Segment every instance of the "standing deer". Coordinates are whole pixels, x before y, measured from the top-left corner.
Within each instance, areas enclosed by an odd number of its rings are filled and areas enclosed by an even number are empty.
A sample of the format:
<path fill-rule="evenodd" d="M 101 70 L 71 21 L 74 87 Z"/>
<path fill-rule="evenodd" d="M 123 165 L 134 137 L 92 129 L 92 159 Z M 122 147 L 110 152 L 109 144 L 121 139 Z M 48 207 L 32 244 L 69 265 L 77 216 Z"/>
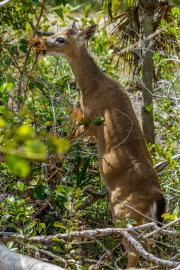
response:
<path fill-rule="evenodd" d="M 105 120 L 102 125 L 96 125 L 91 122 L 88 127 L 80 126 L 75 135 L 85 134 L 95 136 L 97 144 L 100 172 L 107 186 L 110 196 L 112 216 L 114 220 L 126 219 L 127 218 L 136 220 L 137 225 L 142 223 L 147 215 L 152 217 L 161 223 L 165 207 L 165 199 L 161 190 L 157 175 L 154 169 L 150 155 L 146 147 L 145 141 L 138 121 L 128 96 L 126 92 L 120 84 L 106 75 L 97 65 L 92 57 L 89 53 L 86 46 L 87 41 L 94 35 L 96 28 L 95 24 L 79 32 L 74 23 L 69 29 L 51 36 L 45 40 L 46 51 L 48 55 L 57 56 L 64 56 L 67 60 L 77 80 L 81 93 L 81 107 L 84 118 L 92 120 L 97 117 L 101 117 Z M 123 242 L 128 255 L 128 267 L 135 267 L 139 260 L 139 255 L 129 243 L 125 240 Z"/>

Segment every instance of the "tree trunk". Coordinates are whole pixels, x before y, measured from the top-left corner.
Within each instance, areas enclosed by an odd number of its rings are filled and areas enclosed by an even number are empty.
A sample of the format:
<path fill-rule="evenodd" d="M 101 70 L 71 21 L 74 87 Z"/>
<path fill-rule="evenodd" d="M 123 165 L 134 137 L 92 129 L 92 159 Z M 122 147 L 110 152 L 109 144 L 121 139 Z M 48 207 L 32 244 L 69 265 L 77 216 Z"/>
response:
<path fill-rule="evenodd" d="M 153 79 L 153 71 L 154 67 L 153 58 L 153 41 L 152 39 L 150 40 L 146 40 L 143 48 L 144 54 L 142 72 L 142 85 L 143 83 L 142 92 L 143 101 L 142 112 L 142 127 L 145 139 L 147 143 L 154 143 L 155 141 L 154 125 L 153 114 L 153 85 L 152 87 Z M 143 9 L 143 23 L 142 25 L 145 38 L 154 32 L 153 13 L 153 12 L 156 7 L 155 2 L 157 1 L 153 0 L 141 0 L 141 6 Z"/>

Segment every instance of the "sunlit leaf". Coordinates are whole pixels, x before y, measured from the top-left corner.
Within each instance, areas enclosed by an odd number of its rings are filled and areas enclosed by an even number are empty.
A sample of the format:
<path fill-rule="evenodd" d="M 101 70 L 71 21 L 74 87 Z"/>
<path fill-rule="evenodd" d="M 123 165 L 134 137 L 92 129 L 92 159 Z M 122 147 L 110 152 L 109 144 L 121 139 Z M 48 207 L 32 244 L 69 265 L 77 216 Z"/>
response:
<path fill-rule="evenodd" d="M 24 191 L 27 190 L 27 186 L 22 182 L 18 181 L 15 185 L 14 188 L 20 190 L 20 191 Z"/>
<path fill-rule="evenodd" d="M 0 128 L 2 128 L 6 126 L 6 120 L 5 122 L 4 118 L 0 117 Z"/>
<path fill-rule="evenodd" d="M 38 230 L 39 233 L 43 232 L 41 231 L 44 230 L 45 232 L 46 228 L 46 224 L 44 223 L 39 223 Z"/>
<path fill-rule="evenodd" d="M 31 137 L 33 133 L 33 129 L 29 126 L 25 125 L 20 126 L 17 130 L 16 133 L 19 137 L 26 138 Z"/>
<path fill-rule="evenodd" d="M 50 142 L 55 149 L 54 150 L 59 154 L 61 154 L 69 150 L 70 146 L 70 142 L 66 139 L 64 138 L 60 138 L 54 135 L 49 138 L 50 140 Z"/>
<path fill-rule="evenodd" d="M 42 141 L 38 139 L 33 139 L 35 140 L 27 140 L 25 143 L 24 149 L 27 157 L 30 158 L 34 159 L 38 159 L 42 160 L 46 158 L 47 149 L 46 145 Z"/>
<path fill-rule="evenodd" d="M 55 221 L 53 225 L 55 227 L 65 229 L 67 228 L 60 222 L 58 221 Z"/>
<path fill-rule="evenodd" d="M 0 92 L 9 91 L 13 88 L 14 84 L 11 82 L 4 82 L 0 87 Z"/>
<path fill-rule="evenodd" d="M 148 112 L 151 112 L 153 109 L 153 104 L 147 104 L 146 103 L 145 108 Z"/>
<path fill-rule="evenodd" d="M 7 166 L 9 169 L 11 173 L 23 178 L 27 176 L 28 175 L 30 171 L 30 167 L 28 162 L 24 159 L 18 156 L 14 155 L 8 155 L 6 158 L 6 162 Z"/>

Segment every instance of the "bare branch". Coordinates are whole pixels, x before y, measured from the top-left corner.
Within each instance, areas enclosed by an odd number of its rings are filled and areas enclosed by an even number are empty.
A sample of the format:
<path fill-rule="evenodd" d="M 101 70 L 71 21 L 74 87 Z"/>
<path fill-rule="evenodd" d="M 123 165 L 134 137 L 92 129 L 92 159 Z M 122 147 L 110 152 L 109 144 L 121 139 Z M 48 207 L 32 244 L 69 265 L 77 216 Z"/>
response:
<path fill-rule="evenodd" d="M 154 222 L 150 223 L 147 223 L 139 226 L 127 228 L 110 228 L 100 229 L 88 230 L 76 231 L 69 233 L 50 235 L 46 236 L 44 235 L 31 237 L 27 237 L 21 234 L 18 234 L 10 232 L 0 232 L 0 235 L 1 241 L 14 240 L 18 239 L 22 240 L 35 242 L 42 243 L 48 243 L 54 240 L 55 239 L 67 240 L 71 240 L 85 238 L 90 239 L 98 237 L 105 237 L 111 235 L 122 235 L 122 232 L 126 231 L 129 232 L 136 232 L 147 229 L 156 229 L 158 228 Z M 159 232 L 163 234 L 168 234 L 176 236 L 180 236 L 180 232 L 173 231 L 169 231 L 161 229 Z M 166 228 L 169 227 L 167 223 Z"/>
<path fill-rule="evenodd" d="M 153 235 L 160 232 L 162 230 L 167 228 L 180 222 L 180 218 L 178 218 L 178 219 L 167 224 L 159 228 L 158 228 L 154 231 L 148 234 L 143 237 L 145 239 L 152 236 Z"/>
<path fill-rule="evenodd" d="M 158 172 L 162 171 L 165 167 L 169 165 L 169 162 L 168 161 L 165 161 L 157 163 L 154 167 Z M 174 160 L 178 161 L 180 158 L 180 154 L 178 154 L 174 156 L 173 155 L 172 160 Z"/>
<path fill-rule="evenodd" d="M 66 234 L 61 234 L 61 239 L 67 240 L 68 239 L 72 239 L 72 235 L 73 235 L 73 239 L 76 238 L 83 238 L 81 237 L 89 238 L 100 237 L 115 234 L 119 234 L 125 238 L 134 248 L 141 256 L 147 260 L 156 264 L 156 265 L 160 265 L 169 268 L 178 266 L 178 262 L 174 261 L 161 259 L 146 251 L 138 241 L 131 235 L 126 231 L 129 229 L 113 229 L 110 228 L 106 229 L 102 229 L 92 230 L 80 231 L 72 232 L 70 235 Z M 46 236 L 33 237 L 29 238 L 29 240 L 34 241 L 40 240 L 44 242 L 48 242 L 58 237 L 58 239 L 60 235 L 53 235 L 55 236 L 50 236 L 44 237 Z M 144 225 L 148 225 L 150 224 L 146 224 Z M 141 227 L 143 226 L 139 226 L 137 227 Z"/>
<path fill-rule="evenodd" d="M 141 256 L 147 260 L 156 264 L 159 265 L 170 268 L 179 266 L 177 262 L 172 260 L 167 260 L 161 259 L 147 252 L 138 241 L 133 236 L 128 233 L 132 232 L 136 232 L 141 231 L 145 229 L 152 229 L 157 228 L 156 224 L 153 222 L 130 228 L 112 228 L 100 229 L 90 230 L 76 231 L 69 233 L 59 234 L 46 236 L 44 235 L 41 236 L 27 237 L 23 235 L 6 232 L 1 232 L 0 235 L 1 241 L 8 241 L 10 240 L 17 241 L 21 240 L 42 243 L 48 243 L 57 239 L 59 239 L 67 241 L 84 238 L 90 239 L 94 239 L 98 237 L 103 237 L 111 235 L 120 235 L 124 237 L 135 249 Z M 158 232 L 163 234 L 167 234 L 180 235 L 180 233 L 175 231 L 168 231 L 163 229 L 170 227 L 176 223 L 180 220 L 179 218 L 177 221 L 173 221 L 159 229 L 159 228 L 154 231 L 148 235 L 152 235 Z M 148 237 L 146 235 L 143 239 Z"/>
<path fill-rule="evenodd" d="M 145 259 L 158 265 L 170 268 L 175 267 L 179 265 L 179 263 L 175 261 L 161 259 L 157 257 L 152 254 L 147 252 L 137 240 L 127 232 L 123 231 L 122 234 L 124 237 L 134 248 L 140 255 L 141 256 Z"/>
<path fill-rule="evenodd" d="M 31 21 L 29 22 L 30 24 L 32 29 L 36 35 L 41 36 L 51 36 L 55 34 L 54 32 L 48 32 L 37 30 L 33 23 Z"/>

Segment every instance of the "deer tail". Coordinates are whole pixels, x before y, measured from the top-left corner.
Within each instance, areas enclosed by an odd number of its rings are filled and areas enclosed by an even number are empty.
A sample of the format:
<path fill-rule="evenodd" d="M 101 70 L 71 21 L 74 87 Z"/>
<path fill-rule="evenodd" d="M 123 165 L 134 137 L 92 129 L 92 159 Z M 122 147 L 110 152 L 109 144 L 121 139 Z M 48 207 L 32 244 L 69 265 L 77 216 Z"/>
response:
<path fill-rule="evenodd" d="M 156 218 L 158 222 L 162 223 L 163 221 L 163 219 L 162 215 L 165 211 L 166 207 L 166 201 L 165 197 L 161 192 L 155 202 L 156 204 Z"/>

